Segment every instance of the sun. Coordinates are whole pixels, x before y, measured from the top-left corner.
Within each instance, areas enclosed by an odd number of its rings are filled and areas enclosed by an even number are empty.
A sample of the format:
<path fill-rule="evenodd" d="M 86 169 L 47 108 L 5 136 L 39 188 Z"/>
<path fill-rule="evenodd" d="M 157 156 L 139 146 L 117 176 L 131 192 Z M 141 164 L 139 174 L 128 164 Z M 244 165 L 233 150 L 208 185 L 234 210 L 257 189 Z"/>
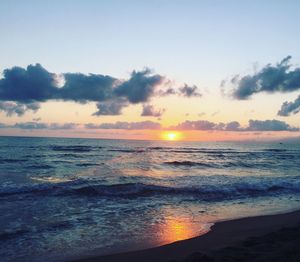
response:
<path fill-rule="evenodd" d="M 163 135 L 163 139 L 165 140 L 172 141 L 180 140 L 180 133 L 178 132 L 165 132 Z"/>
<path fill-rule="evenodd" d="M 176 134 L 174 133 L 168 133 L 167 136 L 168 140 L 175 140 L 176 138 Z"/>

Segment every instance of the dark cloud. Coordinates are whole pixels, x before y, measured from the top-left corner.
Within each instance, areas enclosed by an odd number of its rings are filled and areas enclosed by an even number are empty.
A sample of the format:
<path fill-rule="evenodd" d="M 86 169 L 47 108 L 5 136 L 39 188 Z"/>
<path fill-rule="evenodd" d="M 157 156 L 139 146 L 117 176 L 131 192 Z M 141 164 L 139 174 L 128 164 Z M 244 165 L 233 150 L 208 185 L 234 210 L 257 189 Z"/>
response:
<path fill-rule="evenodd" d="M 133 130 L 152 129 L 161 129 L 161 125 L 158 123 L 150 121 L 144 121 L 140 122 L 125 122 L 107 123 L 103 123 L 98 125 L 92 124 L 86 124 L 85 127 L 89 129 L 116 129 Z"/>
<path fill-rule="evenodd" d="M 127 106 L 129 105 L 129 103 L 126 99 L 122 98 L 117 98 L 117 99 L 101 102 L 96 105 L 98 109 L 99 110 L 92 114 L 95 116 L 106 115 L 119 115 L 122 113 L 122 109 Z"/>
<path fill-rule="evenodd" d="M 291 70 L 290 60 L 292 56 L 288 56 L 279 63 L 274 66 L 269 64 L 256 73 L 252 75 L 247 75 L 242 77 L 238 76 L 238 75 L 231 79 L 231 83 L 237 87 L 233 91 L 233 96 L 238 99 L 247 99 L 252 95 L 256 93 L 263 92 L 267 92 L 271 93 L 276 92 L 289 92 L 294 91 L 300 89 L 300 68 L 296 68 L 293 70 Z"/>
<path fill-rule="evenodd" d="M 110 76 L 96 74 L 66 73 L 58 75 L 49 72 L 39 64 L 34 65 L 29 65 L 27 68 L 15 67 L 3 71 L 3 77 L 0 81 L 0 101 L 5 101 L 1 105 L 0 110 L 5 111 L 10 116 L 14 114 L 22 115 L 28 110 L 36 111 L 39 107 L 37 102 L 44 102 L 50 100 L 55 100 L 72 101 L 82 103 L 93 102 L 97 102 L 98 111 L 93 114 L 97 116 L 102 115 L 113 115 L 120 114 L 123 107 L 132 104 L 147 102 L 155 95 L 155 91 L 159 85 L 161 85 L 165 78 L 157 74 L 154 74 L 148 69 L 140 71 L 133 71 L 129 79 L 125 80 L 117 79 Z"/>
<path fill-rule="evenodd" d="M 7 116 L 11 116 L 15 114 L 15 115 L 20 116 L 24 115 L 24 113 L 30 110 L 34 112 L 36 112 L 39 108 L 39 104 L 34 102 L 25 104 L 23 103 L 16 102 L 10 101 L 3 101 L 5 102 L 0 101 L 0 111 L 1 111 L 5 112 Z"/>
<path fill-rule="evenodd" d="M 129 80 L 126 81 L 119 85 L 114 89 L 114 93 L 118 96 L 126 97 L 130 102 L 135 104 L 142 102 L 147 102 L 152 95 L 154 95 L 155 89 L 163 82 L 165 78 L 159 75 L 153 75 L 149 69 L 144 70 L 139 72 L 137 71 L 133 71 Z"/>
<path fill-rule="evenodd" d="M 55 76 L 55 74 L 49 72 L 45 69 L 39 64 L 34 65 L 29 65 L 26 69 L 19 67 L 14 67 L 10 69 L 5 69 L 3 72 L 3 77 L 0 81 L 0 100 L 5 101 L 14 101 L 22 103 L 30 103 L 38 101 L 45 101 L 53 98 L 57 91 Z"/>
<path fill-rule="evenodd" d="M 186 83 L 183 87 L 179 88 L 180 94 L 186 97 L 199 97 L 203 95 L 198 91 L 198 87 L 196 85 L 190 86 L 189 87 Z"/>
<path fill-rule="evenodd" d="M 296 113 L 300 112 L 300 96 L 299 96 L 292 102 L 287 102 L 287 101 L 282 104 L 281 108 L 278 112 L 278 115 L 283 116 L 288 116 L 293 113 L 294 114 L 298 114 Z"/>
<path fill-rule="evenodd" d="M 155 109 L 153 105 L 143 105 L 143 110 L 141 114 L 141 116 L 147 116 L 158 117 L 162 116 L 162 115 L 165 111 L 165 109 Z"/>
<path fill-rule="evenodd" d="M 113 86 L 117 83 L 117 79 L 109 76 L 100 75 L 92 74 L 87 75 L 79 73 L 64 73 L 65 84 L 60 88 L 56 90 L 57 92 L 56 96 L 59 99 L 67 100 L 84 103 L 90 101 L 104 101 L 113 98 Z"/>

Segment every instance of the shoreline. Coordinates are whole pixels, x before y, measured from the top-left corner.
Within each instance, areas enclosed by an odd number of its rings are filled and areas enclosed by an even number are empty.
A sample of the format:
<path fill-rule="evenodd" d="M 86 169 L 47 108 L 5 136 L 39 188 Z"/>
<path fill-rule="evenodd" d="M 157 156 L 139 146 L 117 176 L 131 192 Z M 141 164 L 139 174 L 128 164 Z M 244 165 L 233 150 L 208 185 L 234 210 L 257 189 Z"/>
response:
<path fill-rule="evenodd" d="M 196 253 L 199 254 L 210 254 L 210 252 L 224 249 L 236 245 L 240 246 L 242 242 L 254 237 L 262 237 L 268 234 L 276 232 L 284 228 L 294 227 L 300 224 L 300 210 L 292 211 L 293 212 L 268 215 L 256 216 L 216 222 L 211 228 L 209 232 L 203 235 L 188 239 L 175 242 L 161 246 L 147 249 L 107 255 L 92 255 L 88 257 L 79 257 L 68 260 L 69 261 L 92 262 L 112 262 L 125 261 L 135 262 L 139 261 L 148 262 L 154 261 L 156 262 L 181 261 L 186 259 Z"/>

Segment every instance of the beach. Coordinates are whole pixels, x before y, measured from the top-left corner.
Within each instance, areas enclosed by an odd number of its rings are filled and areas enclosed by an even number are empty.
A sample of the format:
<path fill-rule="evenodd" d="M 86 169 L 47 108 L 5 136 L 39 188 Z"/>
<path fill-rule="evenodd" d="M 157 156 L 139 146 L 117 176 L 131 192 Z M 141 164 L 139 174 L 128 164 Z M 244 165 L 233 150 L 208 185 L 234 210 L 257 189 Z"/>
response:
<path fill-rule="evenodd" d="M 72 261 L 89 262 L 107 262 L 128 261 L 132 262 L 139 261 L 147 262 L 154 261 L 158 262 L 177 261 L 189 262 L 204 261 L 299 261 L 300 257 L 300 252 L 298 248 L 300 243 L 300 211 L 295 211 L 290 213 L 243 218 L 216 223 L 207 234 L 187 240 L 180 241 L 159 247 L 143 250 L 125 253 L 104 256 L 76 259 Z"/>

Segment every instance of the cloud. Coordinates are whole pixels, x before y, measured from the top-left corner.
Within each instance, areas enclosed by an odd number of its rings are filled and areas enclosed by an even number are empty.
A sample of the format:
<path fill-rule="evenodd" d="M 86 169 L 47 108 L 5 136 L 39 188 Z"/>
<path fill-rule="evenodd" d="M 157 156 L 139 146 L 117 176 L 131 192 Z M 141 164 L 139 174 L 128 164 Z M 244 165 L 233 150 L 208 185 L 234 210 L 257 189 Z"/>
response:
<path fill-rule="evenodd" d="M 287 101 L 282 104 L 281 108 L 278 112 L 277 114 L 281 116 L 288 116 L 293 113 L 294 114 L 298 114 L 296 113 L 300 112 L 300 96 L 299 96 L 292 102 L 287 102 Z"/>
<path fill-rule="evenodd" d="M 190 86 L 189 87 L 186 83 L 183 87 L 179 88 L 180 94 L 186 97 L 199 97 L 203 95 L 198 91 L 198 87 L 196 85 Z"/>
<path fill-rule="evenodd" d="M 79 127 L 79 124 L 73 123 L 68 123 L 60 124 L 56 123 L 52 123 L 47 125 L 49 126 L 47 127 L 48 129 L 57 130 L 63 129 L 66 130 L 75 129 L 78 125 Z"/>
<path fill-rule="evenodd" d="M 183 122 L 178 124 L 177 126 L 171 127 L 171 129 L 188 130 L 218 130 L 222 129 L 222 122 L 221 124 L 217 124 L 209 121 L 204 120 L 192 121 L 187 120 Z"/>
<path fill-rule="evenodd" d="M 216 123 L 204 120 L 192 121 L 185 121 L 177 125 L 169 128 L 171 129 L 182 130 L 188 130 L 217 131 L 299 131 L 300 129 L 296 127 L 292 127 L 288 124 L 282 121 L 276 120 L 254 120 L 250 119 L 247 127 L 241 127 L 239 122 L 234 121 L 227 123 Z"/>
<path fill-rule="evenodd" d="M 4 102 L 0 101 L 0 111 L 4 111 L 5 112 L 7 116 L 11 116 L 14 115 L 21 116 L 25 114 L 25 112 L 32 110 L 30 111 L 36 112 L 39 108 L 39 104 L 34 102 L 32 103 L 25 104 L 17 102 L 7 101 Z"/>
<path fill-rule="evenodd" d="M 274 120 L 254 120 L 250 119 L 247 126 L 242 127 L 239 122 L 235 121 L 230 122 L 226 123 L 216 123 L 204 120 L 192 121 L 187 120 L 174 126 L 171 126 L 166 128 L 162 128 L 161 124 L 156 122 L 151 121 L 131 122 L 125 122 L 105 123 L 97 124 L 91 123 L 83 125 L 87 129 L 110 129 L 133 130 L 160 130 L 158 129 L 167 130 L 188 130 L 211 131 L 255 132 L 272 131 L 300 131 L 300 128 L 290 126 L 286 122 L 273 119 Z M 75 123 L 52 123 L 30 122 L 22 122 L 20 123 L 16 123 L 12 125 L 0 123 L 0 128 L 15 128 L 27 130 L 32 130 L 36 129 L 41 130 L 68 130 L 75 129 L 78 127 L 82 127 L 82 125 Z"/>
<path fill-rule="evenodd" d="M 114 96 L 113 93 L 113 89 L 114 85 L 119 81 L 111 76 L 92 74 L 87 75 L 79 73 L 66 73 L 63 74 L 65 82 L 61 88 L 56 88 L 56 94 L 54 95 L 57 99 L 68 100 L 83 103 L 90 101 L 104 101 L 110 99 Z"/>
<path fill-rule="evenodd" d="M 150 130 L 157 129 L 161 129 L 161 125 L 158 123 L 150 121 L 144 121 L 140 122 L 124 122 L 108 123 L 104 123 L 97 125 L 90 123 L 91 124 L 87 124 L 84 126 L 88 129 L 120 129 L 129 130 L 133 130 L 152 129 Z"/>
<path fill-rule="evenodd" d="M 123 108 L 128 106 L 129 104 L 129 103 L 126 99 L 122 98 L 117 98 L 117 99 L 101 102 L 96 104 L 96 105 L 98 109 L 99 110 L 92 114 L 95 116 L 106 115 L 121 115 L 122 111 Z"/>
<path fill-rule="evenodd" d="M 165 90 L 159 90 L 158 95 L 161 96 L 166 96 L 173 95 L 177 94 L 177 93 L 175 89 L 171 87 L 169 87 Z"/>
<path fill-rule="evenodd" d="M 202 95 L 199 90 L 199 89 L 196 85 L 190 86 L 186 84 L 183 85 L 183 86 L 176 89 L 172 87 L 169 87 L 165 90 L 162 89 L 158 91 L 158 95 L 161 96 L 165 96 L 174 95 L 183 96 L 188 98 L 197 97 L 201 97 Z M 170 85 L 173 83 L 169 82 L 166 84 Z"/>
<path fill-rule="evenodd" d="M 54 123 L 46 124 L 48 123 L 29 122 L 24 122 L 22 123 L 17 123 L 13 125 L 8 125 L 4 126 L 7 128 L 11 128 L 28 129 L 32 130 L 35 129 L 49 129 L 53 130 L 68 129 L 75 129 L 78 125 L 79 124 L 71 123 L 66 123 L 62 124 Z"/>
<path fill-rule="evenodd" d="M 13 126 L 11 126 L 12 128 L 27 129 L 44 129 L 48 128 L 48 124 L 43 123 L 31 122 L 24 122 L 22 123 L 17 123 Z"/>
<path fill-rule="evenodd" d="M 231 83 L 236 86 L 233 91 L 233 96 L 237 99 L 247 99 L 255 93 L 264 92 L 274 93 L 275 92 L 289 92 L 294 91 L 300 89 L 300 68 L 296 68 L 293 70 L 291 70 L 290 60 L 292 56 L 287 56 L 280 62 L 273 66 L 269 64 L 264 67 L 259 71 L 252 75 L 248 75 L 241 77 L 237 75 L 231 79 Z"/>
<path fill-rule="evenodd" d="M 141 116 L 148 116 L 157 117 L 161 117 L 162 115 L 165 111 L 165 109 L 155 109 L 153 105 L 143 105 L 143 110 L 141 114 Z"/>
<path fill-rule="evenodd" d="M 81 103 L 95 102 L 98 109 L 93 115 L 95 116 L 108 115 L 117 115 L 121 114 L 124 107 L 134 104 L 149 102 L 155 96 L 179 95 L 187 97 L 194 97 L 201 96 L 197 86 L 189 86 L 186 84 L 182 87 L 176 90 L 168 85 L 172 84 L 166 77 L 153 73 L 149 68 L 139 71 L 133 71 L 128 80 L 120 79 L 108 75 L 94 74 L 70 73 L 57 74 L 49 72 L 39 64 L 29 65 L 25 68 L 19 67 L 15 67 L 3 70 L 3 77 L 0 81 L 0 102 L 1 100 L 0 110 L 5 112 L 9 117 L 16 113 L 19 117 L 29 110 L 36 112 L 39 108 L 39 103 L 54 100 L 71 101 Z M 163 90 L 161 86 L 169 86 L 167 90 Z"/>
<path fill-rule="evenodd" d="M 139 72 L 137 71 L 133 71 L 129 80 L 124 82 L 115 88 L 114 93 L 118 96 L 122 96 L 127 98 L 130 102 L 135 104 L 142 102 L 147 102 L 154 93 L 155 89 L 163 82 L 165 78 L 159 75 L 153 75 L 149 69 L 144 70 Z"/>
<path fill-rule="evenodd" d="M 246 131 L 299 131 L 299 128 L 293 127 L 283 121 L 275 120 L 267 120 L 263 121 L 257 120 L 249 120 L 249 125 L 246 129 Z"/>
<path fill-rule="evenodd" d="M 55 100 L 72 101 L 80 103 L 97 102 L 98 111 L 94 113 L 95 116 L 106 115 L 114 115 L 121 114 L 122 108 L 131 104 L 143 103 L 148 101 L 157 94 L 156 89 L 164 82 L 165 77 L 157 74 L 153 74 L 148 68 L 141 71 L 133 71 L 128 80 L 118 79 L 111 76 L 96 74 L 68 73 L 56 74 L 49 72 L 39 64 L 26 66 L 28 68 L 15 67 L 3 70 L 3 77 L 0 81 L 0 101 L 2 101 L 0 110 L 5 111 L 9 117 L 13 114 L 22 115 L 28 110 L 33 110 L 34 112 L 39 109 L 38 102 L 45 102 L 49 100 Z"/>
<path fill-rule="evenodd" d="M 10 69 L 5 69 L 3 72 L 3 77 L 0 81 L 0 100 L 5 101 L 13 101 L 23 103 L 30 103 L 38 101 L 45 101 L 52 98 L 57 91 L 55 78 L 55 74 L 49 72 L 45 69 L 39 64 L 34 65 L 29 65 L 26 69 L 19 67 L 14 67 Z"/>
<path fill-rule="evenodd" d="M 241 131 L 242 129 L 239 122 L 235 121 L 233 121 L 228 123 L 224 126 L 223 130 L 224 129 L 226 131 Z"/>

